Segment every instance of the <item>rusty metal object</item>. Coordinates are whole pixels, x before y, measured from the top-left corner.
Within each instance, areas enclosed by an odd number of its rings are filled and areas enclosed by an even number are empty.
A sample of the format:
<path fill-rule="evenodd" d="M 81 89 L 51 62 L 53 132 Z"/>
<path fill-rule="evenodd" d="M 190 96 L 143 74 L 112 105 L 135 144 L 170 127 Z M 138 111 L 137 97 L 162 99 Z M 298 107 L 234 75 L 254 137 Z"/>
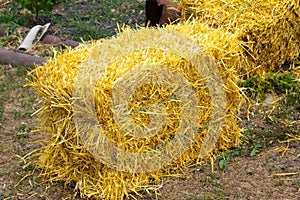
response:
<path fill-rule="evenodd" d="M 180 18 L 181 14 L 180 10 L 177 4 L 168 0 L 147 0 L 145 5 L 146 15 L 146 26 L 155 26 L 159 25 L 160 26 L 165 24 L 169 24 L 175 21 Z"/>

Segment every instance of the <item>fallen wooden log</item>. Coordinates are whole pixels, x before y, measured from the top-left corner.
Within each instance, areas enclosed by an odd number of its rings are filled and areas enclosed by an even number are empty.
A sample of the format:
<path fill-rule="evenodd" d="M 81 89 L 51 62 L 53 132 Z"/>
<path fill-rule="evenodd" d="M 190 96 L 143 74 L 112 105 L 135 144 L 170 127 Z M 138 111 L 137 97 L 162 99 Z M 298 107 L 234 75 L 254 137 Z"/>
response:
<path fill-rule="evenodd" d="M 15 67 L 18 66 L 33 67 L 36 65 L 41 65 L 46 62 L 46 59 L 26 54 L 8 50 L 4 49 L 0 49 L 0 64 L 9 64 Z"/>

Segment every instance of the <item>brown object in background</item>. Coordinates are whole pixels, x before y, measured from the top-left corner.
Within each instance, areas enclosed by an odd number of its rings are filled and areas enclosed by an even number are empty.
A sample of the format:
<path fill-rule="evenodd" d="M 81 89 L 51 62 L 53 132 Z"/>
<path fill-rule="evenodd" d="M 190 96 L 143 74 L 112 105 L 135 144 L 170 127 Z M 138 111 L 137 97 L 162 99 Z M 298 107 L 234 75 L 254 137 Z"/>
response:
<path fill-rule="evenodd" d="M 151 26 L 155 26 L 160 23 L 159 22 L 162 14 L 163 6 L 161 5 L 159 6 L 157 2 L 157 0 L 146 0 L 145 8 L 146 18 L 146 27 L 147 25 Z"/>
<path fill-rule="evenodd" d="M 34 67 L 36 65 L 40 65 L 46 62 L 46 59 L 38 57 L 33 56 L 26 54 L 13 51 L 11 51 L 4 49 L 0 49 L 0 64 L 9 64 L 15 67 L 18 66 Z"/>
<path fill-rule="evenodd" d="M 159 22 L 160 24 L 161 25 L 171 23 L 175 21 L 180 18 L 180 12 L 179 7 L 176 3 L 172 2 L 169 0 L 157 0 L 158 4 L 159 5 L 163 5 L 163 9 L 161 17 Z"/>
<path fill-rule="evenodd" d="M 179 18 L 181 14 L 179 8 L 177 4 L 168 0 L 147 0 L 145 5 L 146 15 L 146 25 L 153 26 L 167 24 L 173 22 Z"/>

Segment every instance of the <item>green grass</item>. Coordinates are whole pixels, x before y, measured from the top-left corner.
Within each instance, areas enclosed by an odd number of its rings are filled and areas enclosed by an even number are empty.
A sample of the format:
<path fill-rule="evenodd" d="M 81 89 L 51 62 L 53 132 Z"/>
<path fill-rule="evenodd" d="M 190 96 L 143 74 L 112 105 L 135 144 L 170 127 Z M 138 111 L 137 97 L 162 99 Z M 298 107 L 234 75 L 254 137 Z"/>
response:
<path fill-rule="evenodd" d="M 129 22 L 133 19 L 137 19 L 136 22 L 142 25 L 145 17 L 142 12 L 144 9 L 144 5 L 143 1 L 137 0 L 123 1 L 119 0 L 101 1 L 87 1 L 89 2 L 81 1 L 61 0 L 54 8 L 51 14 L 40 10 L 39 19 L 39 24 L 51 23 L 50 29 L 54 27 L 63 35 L 68 37 L 68 39 L 72 39 L 77 41 L 104 38 L 117 34 L 117 22 L 121 26 L 125 23 L 130 25 L 131 27 L 135 28 L 134 22 Z M 33 21 L 34 15 L 29 11 L 20 7 L 17 3 L 13 3 L 10 8 L 11 9 L 6 10 L 0 14 L 0 24 L 3 26 L 9 26 L 7 33 L 12 34 L 17 27 L 25 26 L 29 28 L 34 25 Z M 1 43 L 0 46 L 4 47 Z M 52 30 L 54 33 L 56 30 Z"/>
<path fill-rule="evenodd" d="M 233 158 L 244 156 L 252 157 L 257 155 L 264 150 L 270 146 L 270 145 L 279 140 L 284 140 L 288 137 L 285 132 L 281 132 L 277 130 L 277 131 L 270 129 L 266 131 L 263 131 L 255 129 L 250 126 L 243 132 L 244 137 L 243 142 L 239 147 L 226 151 L 220 153 L 218 157 L 218 162 L 219 168 L 225 170 L 227 165 L 231 160 Z"/>
<path fill-rule="evenodd" d="M 10 191 L 6 193 L 1 190 L 0 191 L 0 200 L 3 200 L 13 195 L 14 193 L 15 195 L 15 190 L 13 189 L 11 190 Z"/>
<path fill-rule="evenodd" d="M 60 29 L 64 29 L 66 30 L 65 34 L 70 36 L 70 40 L 71 39 L 79 41 L 82 39 L 86 41 L 91 39 L 95 39 L 104 38 L 116 34 L 117 30 L 117 23 L 127 22 L 131 17 L 139 15 L 140 11 L 144 9 L 144 6 L 142 2 L 137 0 L 126 1 L 114 0 L 104 2 L 102 1 L 94 1 L 86 3 L 82 2 L 72 1 L 65 1 L 60 4 L 61 7 L 64 7 L 64 11 L 63 16 L 59 14 L 54 14 L 52 17 L 53 23 L 59 25 Z M 78 12 L 77 8 L 84 8 L 84 12 Z M 89 5 L 87 8 L 87 4 Z"/>
<path fill-rule="evenodd" d="M 4 71 L 0 71 L 0 76 L 5 76 L 4 81 L 0 82 L 0 122 L 2 122 L 4 113 L 4 106 L 5 102 L 9 96 L 9 92 L 6 90 L 8 90 L 6 81 L 7 79 L 7 78 L 4 73 Z"/>
<path fill-rule="evenodd" d="M 278 180 L 275 184 L 275 186 L 283 186 L 285 184 L 284 180 L 280 180 L 282 179 Z"/>
<path fill-rule="evenodd" d="M 240 147 L 223 152 L 218 157 L 219 166 L 221 169 L 225 169 L 227 164 L 232 158 L 242 156 L 255 156 L 275 142 L 279 140 L 284 140 L 288 138 L 287 133 L 296 133 L 297 129 L 296 125 L 289 125 L 291 126 L 279 122 L 283 121 L 288 124 L 293 124 L 293 122 L 300 120 L 300 85 L 295 76 L 295 75 L 289 72 L 281 73 L 268 72 L 267 74 L 254 76 L 240 83 L 240 86 L 244 88 L 245 94 L 249 97 L 251 101 L 258 102 L 264 102 L 266 96 L 270 93 L 281 97 L 276 104 L 274 110 L 271 114 L 273 121 L 268 118 L 271 108 L 268 108 L 268 105 L 260 104 L 255 107 L 256 113 L 256 121 L 246 127 L 243 133 L 245 137 Z"/>
<path fill-rule="evenodd" d="M 0 98 L 0 121 L 1 123 L 3 118 L 4 112 L 4 102 L 3 95 L 1 95 Z"/>
<path fill-rule="evenodd" d="M 28 13 L 21 12 L 21 10 L 17 4 L 13 2 L 12 8 L 11 6 L 10 9 L 4 11 L 0 13 L 0 25 L 5 26 L 9 27 L 8 28 L 6 31 L 7 34 L 9 34 L 13 32 L 17 27 L 24 26 L 28 21 L 31 17 L 29 13 L 27 12 Z"/>
<path fill-rule="evenodd" d="M 18 117 L 30 116 L 33 111 L 32 108 L 35 102 L 35 98 L 31 96 L 28 96 L 28 89 L 24 89 L 24 86 L 26 82 L 27 72 L 29 70 L 24 67 L 18 67 L 13 70 L 7 69 L 3 66 L 1 66 L 0 71 L 0 75 L 1 79 L 0 84 L 0 122 L 3 122 L 3 119 L 5 104 L 15 102 L 19 102 L 21 105 L 21 110 L 16 109 L 14 108 L 5 112 L 9 112 L 14 115 L 13 116 L 17 118 Z M 12 91 L 17 90 L 19 89 L 23 92 L 16 92 L 16 96 L 12 96 Z"/>
<path fill-rule="evenodd" d="M 266 94 L 273 92 L 278 95 L 285 94 L 287 95 L 287 102 L 285 103 L 289 103 L 293 104 L 295 103 L 299 106 L 300 88 L 299 81 L 297 81 L 295 76 L 294 74 L 289 72 L 287 73 L 279 73 L 269 72 L 263 75 L 257 75 L 250 78 L 244 81 L 240 84 L 242 88 L 245 88 L 245 92 L 247 96 L 253 99 L 264 99 L 266 96 Z"/>
<path fill-rule="evenodd" d="M 298 187 L 300 187 L 300 179 L 296 179 L 292 181 L 292 184 Z"/>

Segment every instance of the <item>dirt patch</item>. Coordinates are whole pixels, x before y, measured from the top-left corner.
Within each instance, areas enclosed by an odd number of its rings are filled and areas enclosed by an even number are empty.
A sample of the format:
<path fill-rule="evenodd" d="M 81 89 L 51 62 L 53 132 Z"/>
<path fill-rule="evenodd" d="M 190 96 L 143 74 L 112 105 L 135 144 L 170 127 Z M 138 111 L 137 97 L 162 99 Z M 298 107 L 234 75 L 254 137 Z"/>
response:
<path fill-rule="evenodd" d="M 289 176 L 288 178 L 282 179 L 272 176 L 276 173 L 299 171 L 299 142 L 296 142 L 283 158 L 278 152 L 278 146 L 274 145 L 255 157 L 241 157 L 232 159 L 227 165 L 225 170 L 223 170 L 216 168 L 214 172 L 211 172 L 210 165 L 206 164 L 197 168 L 193 168 L 187 173 L 187 177 L 182 179 L 178 178 L 169 178 L 164 180 L 165 184 L 162 189 L 162 195 L 161 199 L 250 199 L 296 199 L 300 195 L 299 186 L 296 182 L 288 179 L 299 179 L 299 176 Z"/>

